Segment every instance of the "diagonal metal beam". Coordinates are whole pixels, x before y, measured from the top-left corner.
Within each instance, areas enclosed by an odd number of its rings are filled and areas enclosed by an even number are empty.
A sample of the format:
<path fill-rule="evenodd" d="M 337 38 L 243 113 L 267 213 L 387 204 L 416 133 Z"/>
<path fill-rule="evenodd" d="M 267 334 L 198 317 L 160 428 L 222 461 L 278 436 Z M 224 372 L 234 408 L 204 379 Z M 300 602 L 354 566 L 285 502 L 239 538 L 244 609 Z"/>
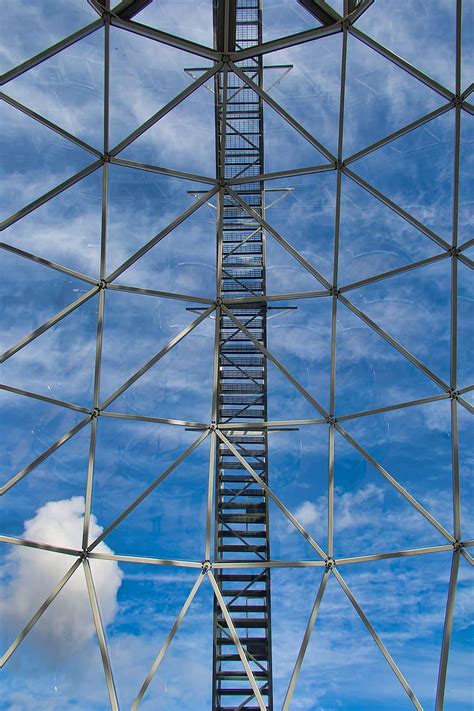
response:
<path fill-rule="evenodd" d="M 39 608 L 25 626 L 0 659 L 0 668 L 2 668 L 41 617 L 63 588 L 81 564 L 81 560 L 79 557 L 68 570 Z"/>
<path fill-rule="evenodd" d="M 451 257 L 450 252 L 447 251 L 440 254 L 430 257 L 387 271 L 341 287 L 339 291 L 343 293 L 392 277 L 440 261 L 444 260 Z"/>
<path fill-rule="evenodd" d="M 333 572 L 341 587 L 372 637 L 382 653 L 390 667 L 404 689 L 417 711 L 423 711 L 423 708 L 403 675 L 381 640 L 362 609 L 353 594 L 350 590 L 337 568 L 333 568 Z"/>
<path fill-rule="evenodd" d="M 0 99 L 4 101 L 21 112 L 53 131 L 64 138 L 80 147 L 99 158 L 101 158 L 101 152 L 87 143 L 36 112 L 13 98 L 1 92 L 0 95 Z"/>
<path fill-rule="evenodd" d="M 419 221 L 409 213 L 399 206 L 380 191 L 366 181 L 353 171 L 344 166 L 342 169 L 344 174 L 357 184 L 368 192 L 414 227 L 424 234 L 439 246 L 446 250 L 451 250 L 451 245 L 430 229 Z"/>
<path fill-rule="evenodd" d="M 460 557 L 460 550 L 454 550 L 452 559 L 449 584 L 444 624 L 439 667 L 435 707 L 435 711 L 443 711 L 444 704 L 448 659 L 452 632 L 454 614 L 455 598 L 458 576 Z"/>
<path fill-rule="evenodd" d="M 16 353 L 63 319 L 97 294 L 100 288 L 96 286 L 86 292 L 73 302 L 52 317 L 38 328 L 18 342 L 0 356 L 0 363 L 4 362 Z"/>
<path fill-rule="evenodd" d="M 104 671 L 108 693 L 112 711 L 119 711 L 119 707 L 107 645 L 104 629 L 101 617 L 100 610 L 89 561 L 86 557 L 83 561 L 83 566 L 91 609 L 99 645 Z"/>
<path fill-rule="evenodd" d="M 449 393 L 445 393 L 440 395 L 427 397 L 395 404 L 387 406 L 376 408 L 369 410 L 352 413 L 345 415 L 337 415 L 337 421 L 340 422 L 348 420 L 356 419 L 360 417 L 370 416 L 375 414 L 379 414 L 409 407 L 416 406 L 451 398 Z"/>
<path fill-rule="evenodd" d="M 221 56 L 219 52 L 198 43 L 162 31 L 134 21 L 124 20 L 111 13 L 111 24 L 115 27 L 119 28 L 146 38 L 154 40 L 166 45 L 215 61 L 219 61 Z"/>
<path fill-rule="evenodd" d="M 94 540 L 92 544 L 88 546 L 88 551 L 91 551 L 114 529 L 152 492 L 193 452 L 208 435 L 210 431 L 206 430 L 203 434 L 194 441 L 169 467 L 146 488 L 116 519 L 104 529 L 100 535 Z"/>
<path fill-rule="evenodd" d="M 217 181 L 215 178 L 204 176 L 194 174 L 178 170 L 143 163 L 131 160 L 119 158 L 114 156 L 110 156 L 110 163 L 117 165 L 142 171 L 172 176 L 195 182 L 200 182 L 206 184 L 216 185 Z"/>
<path fill-rule="evenodd" d="M 94 22 L 84 27 L 55 44 L 17 66 L 8 71 L 0 77 L 0 85 L 3 85 L 32 68 L 37 66 L 44 61 L 52 57 L 64 49 L 74 44 L 80 40 L 88 36 L 103 26 L 103 20 L 99 19 Z"/>
<path fill-rule="evenodd" d="M 233 72 L 267 104 L 277 113 L 309 143 L 315 148 L 332 163 L 336 160 L 333 154 L 329 151 L 313 136 L 302 126 L 266 92 L 257 84 L 250 79 L 244 71 L 243 71 L 232 62 L 230 62 L 229 66 Z"/>
<path fill-rule="evenodd" d="M 370 463 L 397 491 L 430 523 L 437 529 L 440 534 L 452 543 L 456 540 L 402 485 L 359 444 L 349 433 L 336 423 L 335 427 L 342 436 Z"/>
<path fill-rule="evenodd" d="M 261 478 L 227 438 L 218 428 L 216 431 L 217 435 L 248 472 L 280 509 L 288 519 L 320 556 L 324 561 L 327 557 L 325 552 L 293 515 L 286 507 L 283 503 Z M 259 560 L 259 565 L 262 563 Z"/>
<path fill-rule="evenodd" d="M 88 415 L 70 430 L 59 438 L 59 439 L 32 462 L 25 467 L 2 486 L 0 486 L 0 496 L 4 494 L 40 464 L 60 447 L 68 441 L 84 427 L 89 423 L 93 416 Z"/>
<path fill-rule="evenodd" d="M 448 393 L 450 387 L 440 378 L 417 358 L 406 349 L 395 339 L 391 336 L 351 302 L 341 294 L 337 297 L 342 303 L 360 319 L 398 351 L 422 372 L 433 381 L 442 389 Z"/>
<path fill-rule="evenodd" d="M 185 616 L 187 611 L 204 579 L 202 571 L 198 577 L 191 590 L 175 621 L 149 671 L 131 707 L 131 711 L 136 711 L 144 696 L 170 645 Z"/>
<path fill-rule="evenodd" d="M 22 396 L 42 401 L 62 407 L 87 414 L 90 414 L 90 408 L 85 407 L 36 393 L 18 388 L 5 384 L 0 383 L 0 389 L 9 392 Z"/>
<path fill-rule="evenodd" d="M 81 555 L 81 550 L 72 549 L 64 547 L 43 543 L 21 538 L 10 536 L 0 535 L 0 542 L 15 545 L 23 546 L 29 548 L 64 554 L 76 557 Z"/>
<path fill-rule="evenodd" d="M 314 267 L 283 237 L 265 220 L 254 210 L 235 192 L 227 185 L 226 191 L 260 226 L 264 229 L 313 276 L 327 289 L 331 289 L 331 284 Z"/>
<path fill-rule="evenodd" d="M 313 630 L 329 577 L 330 573 L 329 569 L 326 569 L 322 577 L 312 610 L 308 622 L 299 652 L 295 664 L 282 707 L 282 711 L 288 711 L 290 707 L 296 684 L 304 658 Z"/>
<path fill-rule="evenodd" d="M 214 303 L 214 300 L 206 297 L 197 296 L 173 292 L 161 291 L 144 288 L 112 283 L 106 288 L 113 290 L 131 293 L 158 297 L 184 301 L 200 303 L 209 305 Z"/>
<path fill-rule="evenodd" d="M 328 413 L 318 401 L 303 387 L 268 349 L 260 343 L 248 329 L 244 325 L 241 321 L 236 318 L 232 311 L 231 311 L 222 303 L 222 308 L 225 313 L 257 348 L 268 359 L 279 369 L 294 386 L 303 397 L 305 397 L 316 410 L 325 417 L 327 417 Z"/>
<path fill-rule="evenodd" d="M 230 53 L 230 56 L 233 62 L 239 62 L 243 60 L 260 56 L 283 49 L 299 45 L 307 42 L 342 32 L 342 22 L 338 21 L 331 25 L 314 28 L 290 35 L 285 36 L 254 46 Z"/>
<path fill-rule="evenodd" d="M 344 159 L 344 165 L 346 166 L 355 161 L 368 155 L 379 148 L 384 146 L 401 137 L 422 126 L 445 113 L 453 108 L 455 102 L 451 101 L 410 123 L 398 130 L 386 136 Z"/>
<path fill-rule="evenodd" d="M 82 169 L 78 172 L 38 198 L 4 220 L 0 225 L 0 231 L 5 229 L 32 212 L 44 204 L 81 180 L 86 177 L 99 168 L 103 164 L 102 160 L 98 160 Z"/>
<path fill-rule="evenodd" d="M 168 225 L 117 268 L 106 278 L 107 283 L 113 281 L 164 238 L 191 215 L 207 202 L 218 192 L 219 188 L 216 186 L 209 191 L 177 217 L 173 222 Z"/>
<path fill-rule="evenodd" d="M 363 43 L 418 80 L 445 98 L 451 100 L 455 98 L 452 92 L 430 77 L 419 70 L 408 62 L 377 42 L 369 36 L 353 26 L 350 26 L 349 30 L 351 34 Z"/>
<path fill-rule="evenodd" d="M 213 590 L 223 614 L 227 624 L 230 634 L 235 645 L 258 704 L 261 711 L 267 711 L 267 707 L 262 698 L 259 687 L 247 659 L 245 652 L 239 639 L 231 617 L 213 574 L 211 570 L 207 570 L 207 575 L 211 583 Z"/>
<path fill-rule="evenodd" d="M 169 102 L 126 137 L 110 151 L 110 156 L 115 156 L 123 150 L 160 120 L 192 94 L 201 86 L 218 72 L 222 68 L 222 63 L 218 63 L 203 74 L 176 96 Z"/>
<path fill-rule="evenodd" d="M 44 266 L 76 278 L 92 285 L 97 285 L 98 281 L 97 279 L 86 275 L 82 273 L 33 254 L 6 243 L 0 241 L 0 249 L 2 249 L 18 256 L 37 263 Z"/>
<path fill-rule="evenodd" d="M 151 359 L 146 363 L 137 371 L 105 400 L 100 405 L 99 410 L 103 410 L 107 407 L 130 387 L 184 338 L 191 332 L 214 311 L 215 307 L 213 304 L 201 314 L 178 334 L 162 349 Z"/>

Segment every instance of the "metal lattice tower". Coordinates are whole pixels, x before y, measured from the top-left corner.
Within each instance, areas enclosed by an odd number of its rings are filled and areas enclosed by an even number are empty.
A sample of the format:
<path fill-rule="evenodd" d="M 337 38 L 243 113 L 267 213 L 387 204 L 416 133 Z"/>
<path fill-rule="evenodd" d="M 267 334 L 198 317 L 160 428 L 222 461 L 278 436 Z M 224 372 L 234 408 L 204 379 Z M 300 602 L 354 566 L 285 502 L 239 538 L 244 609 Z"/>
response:
<path fill-rule="evenodd" d="M 268 508 L 266 493 L 224 443 L 220 442 L 217 449 L 216 481 L 215 560 L 243 562 L 270 560 Z M 218 145 L 217 163 L 219 176 L 224 179 L 257 176 L 264 172 L 262 100 L 233 73 L 225 71 L 216 75 L 216 98 Z M 240 331 L 226 312 L 220 314 L 218 384 L 218 423 L 267 420 L 267 378 L 265 357 L 249 336 Z M 270 570 L 257 568 L 244 571 L 223 570 L 215 575 L 234 625 L 240 634 L 240 641 L 252 667 L 268 709 L 272 709 L 270 586 Z M 237 202 L 227 194 L 221 203 L 218 230 L 219 293 L 225 301 L 265 295 L 265 245 L 262 226 Z M 236 708 L 255 709 L 255 699 L 220 606 L 215 602 L 213 709 L 220 711 Z M 237 3 L 218 3 L 215 12 L 217 33 L 221 22 L 226 23 L 235 45 L 226 50 L 244 49 L 257 44 L 262 40 L 260 0 L 237 0 Z M 228 430 L 229 440 L 249 466 L 268 484 L 268 451 L 266 430 Z M 233 312 L 259 344 L 266 346 L 266 304 L 231 308 Z M 236 185 L 236 193 L 243 202 L 264 218 L 264 186 L 262 180 Z M 249 58 L 240 66 L 246 75 L 261 88 L 262 84 L 262 59 Z"/>
<path fill-rule="evenodd" d="M 472 515 L 463 505 L 472 491 L 468 452 L 474 393 L 467 343 L 473 300 L 466 285 L 474 267 L 469 221 L 469 126 L 474 107 L 463 47 L 469 44 L 469 0 L 403 4 L 368 0 L 290 0 L 263 5 L 263 0 L 196 0 L 196 16 L 208 10 L 207 34 L 194 33 L 179 10 L 169 26 L 165 0 L 86 0 L 28 3 L 4 3 L 9 14 L 35 23 L 31 52 L 17 57 L 2 77 L 1 106 L 7 113 L 5 155 L 11 169 L 0 254 L 4 260 L 5 323 L 0 392 L 4 403 L 5 469 L 0 527 L 0 654 L 6 704 L 85 708 L 101 711 L 148 707 L 259 711 L 344 707 L 370 708 L 384 708 L 387 679 L 396 709 L 460 710 L 466 648 L 462 616 L 473 559 Z M 296 303 L 321 329 L 302 327 L 314 360 L 281 346 L 292 326 L 278 339 L 267 311 Z M 71 677 L 51 689 L 37 635 L 58 634 Z M 300 204 L 280 221 L 264 198 L 274 180 L 302 181 Z M 294 86 L 273 92 L 263 81 L 267 68 L 288 69 L 273 59 L 298 62 Z M 218 256 L 188 271 L 181 255 L 207 248 Z M 418 51 L 404 58 L 403 34 L 394 18 L 414 29 Z M 300 432 L 281 452 L 268 446 L 276 431 Z M 425 27 L 434 16 L 430 45 L 438 62 L 425 61 Z M 217 161 L 194 160 L 203 137 L 205 158 L 215 148 Z M 267 284 L 274 268 L 285 272 L 275 291 Z M 388 98 L 394 86 L 402 100 L 399 115 Z M 89 662 L 81 690 L 76 666 Z M 317 232 L 325 217 L 332 223 L 322 240 Z M 374 377 L 373 393 L 366 390 L 368 369 Z M 325 197 L 315 210 L 311 201 L 315 192 Z M 280 265 L 269 247 L 284 250 Z M 144 57 L 136 49 L 141 42 L 150 43 Z M 346 647 L 346 631 L 353 632 L 353 647 Z M 358 489 L 358 477 L 376 484 Z M 83 46 L 94 39 L 92 58 Z M 62 647 L 70 633 L 76 646 Z M 138 41 L 127 55 L 127 40 Z M 399 440 L 389 430 L 397 422 Z"/>

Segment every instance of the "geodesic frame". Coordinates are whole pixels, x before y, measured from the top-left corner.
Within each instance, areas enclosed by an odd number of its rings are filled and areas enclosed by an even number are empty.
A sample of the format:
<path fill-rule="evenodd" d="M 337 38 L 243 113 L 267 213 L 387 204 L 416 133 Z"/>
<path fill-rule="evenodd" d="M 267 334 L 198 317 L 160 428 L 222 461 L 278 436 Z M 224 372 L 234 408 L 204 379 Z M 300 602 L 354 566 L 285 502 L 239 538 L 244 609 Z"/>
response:
<path fill-rule="evenodd" d="M 213 569 L 249 567 L 249 563 L 224 563 L 211 557 L 216 442 L 222 441 L 316 552 L 316 560 L 260 561 L 257 567 L 321 567 L 324 571 L 282 708 L 288 709 L 328 580 L 333 574 L 414 705 L 421 710 L 422 706 L 340 573 L 340 566 L 397 557 L 453 551 L 435 708 L 443 708 L 458 569 L 461 556 L 472 565 L 473 559 L 467 549 L 474 545 L 474 540 L 463 540 L 461 530 L 457 409 L 461 407 L 472 414 L 472 406 L 465 396 L 474 386 L 457 387 L 457 271 L 459 262 L 472 269 L 472 262 L 465 253 L 473 240 L 458 244 L 461 113 L 473 114 L 474 108 L 468 99 L 474 87 L 472 83 L 463 93 L 461 81 L 461 0 L 457 0 L 455 93 L 449 90 L 360 31 L 356 23 L 373 1 L 363 1 L 350 13 L 309 31 L 269 41 L 253 49 L 221 52 L 141 24 L 91 1 L 101 18 L 4 75 L 2 84 L 10 81 L 98 29 L 104 27 L 104 146 L 100 151 L 10 97 L 1 96 L 8 104 L 94 155 L 96 161 L 5 220 L 1 229 L 7 228 L 93 172 L 101 169 L 103 181 L 100 273 L 96 278 L 3 243 L 2 249 L 88 283 L 91 289 L 2 354 L 3 363 L 93 297 L 98 300 L 98 313 L 93 402 L 87 408 L 4 384 L 3 390 L 75 410 L 85 415 L 76 425 L 2 486 L 3 495 L 82 429 L 90 426 L 90 444 L 86 490 L 82 550 L 67 549 L 2 535 L 2 542 L 42 549 L 74 556 L 74 563 L 2 657 L 4 665 L 81 564 L 84 571 L 112 709 L 119 707 L 89 558 L 189 567 L 198 570 L 197 579 L 137 696 L 133 708 L 137 708 L 205 577 L 210 581 L 260 709 L 266 708 L 257 682 L 213 574 Z M 233 187 L 254 181 L 256 177 L 224 180 L 222 176 L 206 177 L 123 159 L 118 154 L 219 72 L 235 74 L 326 159 L 324 163 L 312 167 L 262 174 L 262 180 L 336 171 L 334 270 L 330 281 L 267 221 L 240 199 Z M 116 284 L 115 280 L 215 195 L 219 211 L 226 195 L 233 199 L 323 287 L 317 291 L 266 295 L 230 300 L 217 290 L 215 299 Z M 453 524 L 451 533 L 341 425 L 343 421 L 445 399 L 451 402 Z M 334 549 L 334 464 L 336 431 L 376 469 L 447 541 L 442 545 L 338 559 Z M 106 555 L 94 552 L 96 546 L 209 436 L 210 448 L 206 533 L 202 561 L 146 559 L 136 556 Z M 452 241 L 447 241 L 362 178 L 347 166 L 449 111 L 455 114 Z M 91 544 L 89 538 L 98 416 L 143 420 L 203 430 L 193 444 L 125 509 Z M 352 290 L 442 260 L 451 261 L 451 312 L 450 381 L 443 380 L 345 296 Z M 327 426 L 329 455 L 327 551 L 323 549 L 227 438 L 230 430 L 290 427 Z M 212 67 L 115 147 L 109 147 L 109 117 L 110 25 L 186 51 L 215 63 Z M 342 33 L 342 52 L 337 156 L 328 150 L 265 91 L 250 80 L 237 64 L 240 60 L 309 42 L 337 33 Z M 349 33 L 444 98 L 443 106 L 344 159 L 343 147 L 347 46 Z M 349 310 L 440 388 L 441 394 L 340 416 L 335 408 L 338 303 Z M 314 408 L 320 417 L 302 420 L 293 419 L 244 424 L 218 423 L 217 401 L 219 314 L 223 311 Z M 111 273 L 106 274 L 108 165 L 115 164 L 207 183 L 211 187 L 202 197 Z M 194 422 L 110 412 L 109 406 L 215 311 L 216 324 L 211 422 Z M 306 298 L 326 298 L 331 301 L 331 361 L 329 410 L 322 406 L 268 348 L 263 347 L 233 313 L 232 307 L 265 301 L 290 301 Z M 100 384 L 106 290 L 139 293 L 202 304 L 205 310 L 106 399 L 101 399 Z M 342 176 L 349 178 L 439 247 L 439 254 L 341 287 L 338 278 L 339 237 L 341 213 Z"/>

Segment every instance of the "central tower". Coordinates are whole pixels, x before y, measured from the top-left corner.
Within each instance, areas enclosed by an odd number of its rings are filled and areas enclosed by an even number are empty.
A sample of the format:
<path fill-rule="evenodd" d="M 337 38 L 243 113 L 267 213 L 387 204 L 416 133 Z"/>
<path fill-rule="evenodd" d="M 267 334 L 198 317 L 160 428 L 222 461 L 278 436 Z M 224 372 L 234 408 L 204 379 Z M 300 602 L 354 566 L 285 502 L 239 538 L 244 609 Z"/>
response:
<path fill-rule="evenodd" d="M 268 482 L 268 447 L 266 427 L 258 428 L 258 421 L 267 421 L 267 374 L 266 359 L 253 341 L 244 334 L 223 311 L 219 311 L 219 337 L 217 391 L 217 417 L 220 424 L 236 423 L 236 429 L 227 429 L 226 434 L 231 443 L 264 481 Z M 264 173 L 263 108 L 261 98 L 225 65 L 215 79 L 217 147 L 217 175 L 222 180 L 239 178 L 246 181 L 232 186 L 235 193 L 260 216 L 264 216 L 264 183 L 258 178 Z M 218 288 L 221 298 L 227 300 L 246 299 L 245 303 L 228 305 L 236 317 L 259 343 L 266 347 L 266 301 L 260 300 L 266 291 L 265 272 L 265 239 L 261 226 L 236 200 L 221 189 L 218 213 Z M 215 560 L 258 563 L 270 560 L 267 495 L 226 445 L 221 442 L 216 450 Z M 216 578 L 267 709 L 273 709 L 272 693 L 270 568 L 250 567 L 246 570 L 228 568 L 216 570 Z M 213 711 L 255 709 L 259 707 L 219 606 L 215 603 L 214 614 Z M 215 47 L 224 54 L 262 43 L 262 0 L 216 0 L 214 7 Z M 252 82 L 262 87 L 263 72 L 262 57 L 255 57 L 239 62 L 238 66 Z M 257 426 L 251 429 L 239 428 L 239 424 L 251 421 Z"/>

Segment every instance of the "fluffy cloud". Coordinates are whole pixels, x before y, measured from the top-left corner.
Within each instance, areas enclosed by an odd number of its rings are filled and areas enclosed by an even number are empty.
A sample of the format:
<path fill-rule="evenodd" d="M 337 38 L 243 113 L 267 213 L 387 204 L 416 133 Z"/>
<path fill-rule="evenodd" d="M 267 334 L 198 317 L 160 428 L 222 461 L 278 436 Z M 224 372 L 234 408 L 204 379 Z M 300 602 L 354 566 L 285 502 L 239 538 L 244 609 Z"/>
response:
<path fill-rule="evenodd" d="M 8 554 L 1 571 L 1 577 L 5 582 L 0 607 L 0 616 L 11 631 L 16 635 L 59 581 L 74 560 L 68 556 L 16 546 Z M 92 638 L 95 633 L 83 571 L 79 568 L 45 614 L 32 638 L 37 640 L 45 652 L 56 657 L 65 651 L 79 648 Z M 25 522 L 23 535 L 25 539 L 36 540 L 60 546 L 77 548 L 82 534 L 84 499 L 81 495 L 68 499 L 48 502 L 38 510 L 33 518 Z M 117 595 L 122 579 L 122 573 L 116 562 L 107 563 L 90 561 L 104 625 L 111 624 L 117 612 Z M 90 525 L 91 537 L 96 538 L 103 530 L 92 515 Z M 111 549 L 103 542 L 96 547 L 96 552 L 111 553 Z"/>

